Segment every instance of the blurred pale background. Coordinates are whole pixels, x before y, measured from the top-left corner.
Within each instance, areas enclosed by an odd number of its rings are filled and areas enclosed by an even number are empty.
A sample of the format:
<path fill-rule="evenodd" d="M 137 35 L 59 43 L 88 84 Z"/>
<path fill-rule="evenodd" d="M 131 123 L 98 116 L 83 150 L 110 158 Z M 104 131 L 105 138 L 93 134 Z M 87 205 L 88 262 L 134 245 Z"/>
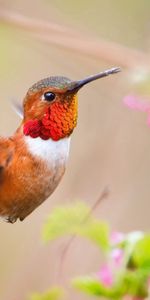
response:
<path fill-rule="evenodd" d="M 113 229 L 125 231 L 142 229 L 149 230 L 150 226 L 150 220 L 149 216 L 150 206 L 150 129 L 147 127 L 144 114 L 128 110 L 121 101 L 125 95 L 134 91 L 134 82 L 143 70 L 147 72 L 150 68 L 150 1 L 132 0 L 121 1 L 101 0 L 71 0 L 36 0 L 28 1 L 13 0 L 0 0 L 0 85 L 1 89 L 0 102 L 1 106 L 0 115 L 0 135 L 8 135 L 13 133 L 20 121 L 12 109 L 10 103 L 14 99 L 21 101 L 29 87 L 39 79 L 52 75 L 64 75 L 73 79 L 80 79 L 85 76 L 98 72 L 106 68 L 120 65 L 123 73 L 92 83 L 84 88 L 79 95 L 79 121 L 72 140 L 70 156 L 66 173 L 58 188 L 52 196 L 23 222 L 18 222 L 13 225 L 2 222 L 0 224 L 1 247 L 0 252 L 0 300 L 25 300 L 29 294 L 35 291 L 43 291 L 54 284 L 60 283 L 65 286 L 69 277 L 81 274 L 87 274 L 98 270 L 100 263 L 100 253 L 88 243 L 76 239 L 72 244 L 67 255 L 62 276 L 59 278 L 59 269 L 60 257 L 65 241 L 61 240 L 51 245 L 44 246 L 41 240 L 41 227 L 52 208 L 57 204 L 81 199 L 92 205 L 96 200 L 105 186 L 109 186 L 110 192 L 109 196 L 97 209 L 95 214 L 101 218 L 107 220 Z M 83 299 L 83 296 L 77 295 L 69 288 L 69 299 Z"/>

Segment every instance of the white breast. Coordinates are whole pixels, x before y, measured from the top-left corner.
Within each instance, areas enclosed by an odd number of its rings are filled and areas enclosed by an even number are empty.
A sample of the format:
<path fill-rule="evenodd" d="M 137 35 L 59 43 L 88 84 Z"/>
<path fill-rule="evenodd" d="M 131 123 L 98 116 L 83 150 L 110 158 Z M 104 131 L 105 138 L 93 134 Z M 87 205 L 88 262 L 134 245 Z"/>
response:
<path fill-rule="evenodd" d="M 25 143 L 27 144 L 29 152 L 35 157 L 37 156 L 39 158 L 43 160 L 48 164 L 50 163 L 50 164 L 54 163 L 55 164 L 59 159 L 59 163 L 66 164 L 67 159 L 69 154 L 70 142 L 70 137 L 68 138 L 64 138 L 58 141 L 54 141 L 51 139 L 46 140 L 42 140 L 40 137 L 36 138 L 32 138 L 29 136 L 24 136 Z"/>

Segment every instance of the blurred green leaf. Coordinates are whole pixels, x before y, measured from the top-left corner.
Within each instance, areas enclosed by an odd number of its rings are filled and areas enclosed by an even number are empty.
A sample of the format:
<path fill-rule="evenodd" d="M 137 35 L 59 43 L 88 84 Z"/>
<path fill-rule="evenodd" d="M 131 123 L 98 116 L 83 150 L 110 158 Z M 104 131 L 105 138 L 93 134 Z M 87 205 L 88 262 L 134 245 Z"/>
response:
<path fill-rule="evenodd" d="M 113 285 L 109 287 L 106 286 L 96 279 L 89 277 L 81 277 L 74 280 L 73 283 L 74 286 L 81 291 L 86 293 L 90 295 L 99 296 L 97 297 L 101 296 L 104 297 L 108 299 L 121 299 L 121 297 L 125 295 L 125 292 L 123 287 L 121 284 L 115 285 Z"/>
<path fill-rule="evenodd" d="M 78 202 L 73 205 L 64 206 L 55 208 L 49 217 L 43 229 L 43 239 L 46 241 L 50 241 L 62 236 L 70 234 L 75 234 L 79 236 L 85 237 L 89 239 L 106 250 L 108 246 L 108 226 L 104 223 L 97 220 L 90 214 L 90 208 L 82 202 Z"/>
<path fill-rule="evenodd" d="M 144 267 L 150 270 L 150 235 L 145 235 L 145 237 L 141 239 L 141 240 L 137 242 L 134 248 L 132 255 L 132 259 L 136 267 Z"/>
<path fill-rule="evenodd" d="M 76 204 L 63 207 L 60 206 L 55 208 L 51 213 L 47 221 L 44 226 L 43 231 L 43 239 L 46 241 L 54 240 L 55 239 L 66 234 L 72 234 L 76 233 L 84 220 L 87 216 L 89 214 L 90 210 L 85 204 L 81 202 L 77 202 Z M 88 222 L 90 218 L 89 216 L 88 220 Z"/>
<path fill-rule="evenodd" d="M 109 245 L 109 230 L 107 224 L 101 222 L 96 220 L 92 220 L 94 221 L 82 227 L 79 233 L 80 235 L 85 237 L 89 239 L 96 244 L 105 250 L 108 249 Z"/>
<path fill-rule="evenodd" d="M 51 290 L 41 294 L 37 293 L 32 294 L 29 299 L 30 300 L 56 300 L 61 299 L 59 298 L 63 295 L 63 291 L 59 288 L 56 287 L 56 288 L 51 289 Z"/>
<path fill-rule="evenodd" d="M 86 292 L 88 294 L 97 296 L 101 296 L 106 294 L 107 290 L 99 281 L 93 278 L 89 277 L 81 277 L 73 280 L 73 285 L 78 289 L 81 291 Z"/>
<path fill-rule="evenodd" d="M 90 295 L 98 296 L 102 296 L 111 299 L 121 299 L 123 296 L 128 295 L 137 296 L 143 298 L 147 297 L 147 279 L 143 273 L 141 272 L 134 272 L 128 271 L 123 274 L 120 274 L 118 280 L 114 282 L 115 283 L 110 286 L 106 286 L 96 279 L 91 277 L 82 277 L 76 278 L 73 282 L 74 287 L 75 287 L 81 291 L 86 293 Z"/>
<path fill-rule="evenodd" d="M 120 284 L 122 285 L 122 289 L 124 290 L 125 294 L 129 294 L 135 296 L 142 297 L 140 298 L 145 298 L 147 295 L 147 274 L 141 270 L 138 270 L 134 271 L 127 271 L 125 272 Z"/>

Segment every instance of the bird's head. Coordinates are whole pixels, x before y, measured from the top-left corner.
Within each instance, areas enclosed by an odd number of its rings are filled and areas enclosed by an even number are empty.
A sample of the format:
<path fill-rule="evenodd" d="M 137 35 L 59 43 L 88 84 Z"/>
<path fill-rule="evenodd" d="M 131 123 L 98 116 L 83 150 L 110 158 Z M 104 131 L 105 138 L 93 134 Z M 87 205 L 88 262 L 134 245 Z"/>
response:
<path fill-rule="evenodd" d="M 92 81 L 120 71 L 120 68 L 115 68 L 102 72 L 96 75 L 93 75 L 82 80 L 77 81 L 73 81 L 65 77 L 57 76 L 47 78 L 40 81 L 33 85 L 28 91 L 25 98 L 24 103 L 24 114 L 23 131 L 25 135 L 28 135 L 34 138 L 40 137 L 45 140 L 50 138 L 57 141 L 58 140 L 70 136 L 76 126 L 77 122 L 78 105 L 77 102 L 77 94 L 80 88 L 86 84 Z"/>

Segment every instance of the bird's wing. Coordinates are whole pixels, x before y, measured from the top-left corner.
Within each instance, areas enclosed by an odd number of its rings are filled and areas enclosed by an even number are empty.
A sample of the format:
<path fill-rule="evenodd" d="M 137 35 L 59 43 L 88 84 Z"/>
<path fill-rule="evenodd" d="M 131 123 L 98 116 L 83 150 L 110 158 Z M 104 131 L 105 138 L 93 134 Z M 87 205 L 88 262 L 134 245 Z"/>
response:
<path fill-rule="evenodd" d="M 7 139 L 3 138 L 0 137 L 0 181 L 1 181 L 3 173 L 11 161 L 12 159 L 14 147 L 13 146 L 13 141 L 12 143 L 11 139 Z"/>

